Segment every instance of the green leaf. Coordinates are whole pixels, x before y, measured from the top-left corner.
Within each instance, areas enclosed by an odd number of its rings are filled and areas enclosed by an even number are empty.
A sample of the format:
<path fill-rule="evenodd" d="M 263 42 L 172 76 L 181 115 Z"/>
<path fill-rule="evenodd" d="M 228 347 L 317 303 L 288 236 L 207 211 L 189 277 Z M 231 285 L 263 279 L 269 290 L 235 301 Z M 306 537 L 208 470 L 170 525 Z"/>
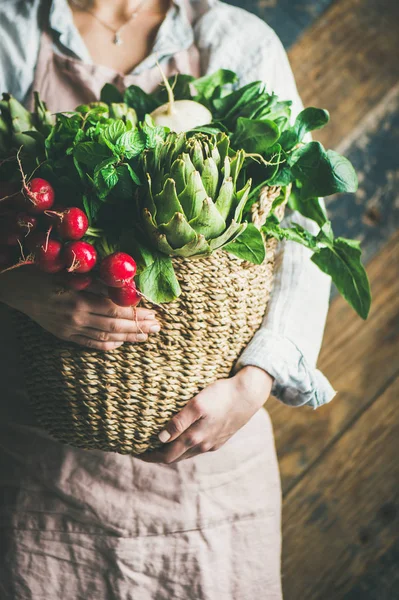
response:
<path fill-rule="evenodd" d="M 101 91 L 100 100 L 108 104 L 115 103 L 119 103 L 123 102 L 123 96 L 116 87 L 108 83 L 104 85 Z"/>
<path fill-rule="evenodd" d="M 366 319 L 370 310 L 371 300 L 370 286 L 366 272 L 361 262 L 361 252 L 359 242 L 342 238 L 337 238 L 331 247 L 322 248 L 319 252 L 312 257 L 312 261 L 324 272 L 330 276 L 341 294 L 362 318 Z"/>
<path fill-rule="evenodd" d="M 298 224 L 294 223 L 288 228 L 281 227 L 277 218 L 275 215 L 272 215 L 267 218 L 265 225 L 261 229 L 267 237 L 273 237 L 280 241 L 285 240 L 298 243 L 310 249 L 314 252 L 318 252 L 318 243 L 317 236 L 315 236 Z"/>
<path fill-rule="evenodd" d="M 129 107 L 134 108 L 137 114 L 139 120 L 143 120 L 145 115 L 150 113 L 157 108 L 160 104 L 153 96 L 148 94 L 138 86 L 132 85 L 127 88 L 124 94 L 123 100 Z"/>
<path fill-rule="evenodd" d="M 334 151 L 330 151 L 326 152 L 322 145 L 318 142 L 310 142 L 292 153 L 290 160 L 292 172 L 301 185 L 300 196 L 302 200 L 306 200 L 315 196 L 319 197 L 328 196 L 335 193 L 348 192 L 355 192 L 357 189 L 357 177 L 353 167 L 349 161 Z"/>
<path fill-rule="evenodd" d="M 237 75 L 232 71 L 225 69 L 221 69 L 209 75 L 206 75 L 193 81 L 193 85 L 197 91 L 199 96 L 199 102 L 202 99 L 211 99 L 215 94 L 215 92 L 219 93 L 220 88 L 227 84 L 233 84 L 238 80 Z"/>
<path fill-rule="evenodd" d="M 154 261 L 137 276 L 137 281 L 139 289 L 146 299 L 150 300 L 156 304 L 160 304 L 173 301 L 181 294 L 181 289 L 174 270 L 172 261 L 169 257 L 156 254 L 154 257 Z"/>
<path fill-rule="evenodd" d="M 126 131 L 126 127 L 125 123 L 121 120 L 114 120 L 110 125 L 105 128 L 103 132 L 103 136 L 113 144 L 115 144 L 119 139 Z"/>
<path fill-rule="evenodd" d="M 300 142 L 301 142 L 306 134 L 312 131 L 323 128 L 329 121 L 330 116 L 327 110 L 317 108 L 309 107 L 299 113 L 293 127 L 283 132 L 280 141 L 282 147 L 286 150 L 290 150 Z"/>
<path fill-rule="evenodd" d="M 137 129 L 122 134 L 117 140 L 116 145 L 117 151 L 123 155 L 127 158 L 130 159 L 140 154 L 144 150 L 146 146 L 145 139 L 142 133 Z"/>
<path fill-rule="evenodd" d="M 254 264 L 262 264 L 266 257 L 265 245 L 263 237 L 260 231 L 251 223 L 249 223 L 243 232 L 231 243 L 224 246 L 224 250 L 225 250 L 241 259 L 248 261 Z"/>
<path fill-rule="evenodd" d="M 118 174 L 115 165 L 110 165 L 100 170 L 100 172 L 103 179 L 108 189 L 111 189 L 117 184 L 118 180 Z"/>
<path fill-rule="evenodd" d="M 311 198 L 307 200 L 303 200 L 301 199 L 297 189 L 293 189 L 288 200 L 288 204 L 291 209 L 298 212 L 304 216 L 316 222 L 320 227 L 327 222 L 328 218 L 324 209 L 320 202 L 319 198 Z"/>
<path fill-rule="evenodd" d="M 280 132 L 278 127 L 274 122 L 267 120 L 255 121 L 241 117 L 237 121 L 237 125 L 235 133 L 232 138 L 232 147 L 239 149 L 243 149 L 248 153 L 255 153 L 263 155 L 268 149 L 276 143 L 280 136 Z"/>
<path fill-rule="evenodd" d="M 76 146 L 73 154 L 76 160 L 86 165 L 91 167 L 95 167 L 105 159 L 110 157 L 109 149 L 98 143 L 94 142 L 83 142 Z"/>
<path fill-rule="evenodd" d="M 100 208 L 100 204 L 91 196 L 83 195 L 82 200 L 84 209 L 87 215 L 89 221 L 89 225 L 92 226 L 96 219 Z"/>
<path fill-rule="evenodd" d="M 125 165 L 129 173 L 131 178 L 136 185 L 141 185 L 141 182 L 138 176 L 132 168 L 128 163 L 123 163 L 121 164 Z"/>
<path fill-rule="evenodd" d="M 94 173 L 94 184 L 96 188 L 101 199 L 105 199 L 109 194 L 109 193 L 118 182 L 119 178 L 116 168 L 116 162 L 115 158 L 108 158 L 96 166 Z"/>
<path fill-rule="evenodd" d="M 166 127 L 156 126 L 149 115 L 145 115 L 145 120 L 141 123 L 141 127 L 142 131 L 145 136 L 145 142 L 146 148 L 155 148 L 158 144 L 162 144 L 166 137 L 169 130 Z"/>

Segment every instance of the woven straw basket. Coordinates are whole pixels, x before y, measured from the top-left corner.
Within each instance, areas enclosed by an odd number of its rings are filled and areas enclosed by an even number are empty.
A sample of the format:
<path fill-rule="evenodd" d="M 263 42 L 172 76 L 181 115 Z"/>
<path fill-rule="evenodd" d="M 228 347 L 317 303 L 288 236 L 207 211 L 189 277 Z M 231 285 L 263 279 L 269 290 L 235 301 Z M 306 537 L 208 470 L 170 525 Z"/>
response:
<path fill-rule="evenodd" d="M 19 313 L 17 317 L 17 329 L 20 342 L 20 353 L 28 390 L 38 421 L 47 432 L 60 441 L 77 447 L 116 452 L 123 454 L 139 454 L 160 445 L 157 435 L 172 416 L 182 408 L 199 391 L 219 378 L 228 377 L 236 360 L 261 323 L 272 286 L 275 240 L 267 242 L 267 258 L 262 265 L 253 265 L 220 250 L 209 257 L 194 260 L 174 259 L 174 265 L 182 290 L 181 297 L 166 306 L 166 311 L 157 309 L 162 326 L 162 331 L 141 344 L 125 344 L 111 353 L 90 350 L 59 340 Z M 253 221 L 260 223 L 268 213 L 272 202 L 279 194 L 279 188 L 264 188 L 253 214 Z"/>

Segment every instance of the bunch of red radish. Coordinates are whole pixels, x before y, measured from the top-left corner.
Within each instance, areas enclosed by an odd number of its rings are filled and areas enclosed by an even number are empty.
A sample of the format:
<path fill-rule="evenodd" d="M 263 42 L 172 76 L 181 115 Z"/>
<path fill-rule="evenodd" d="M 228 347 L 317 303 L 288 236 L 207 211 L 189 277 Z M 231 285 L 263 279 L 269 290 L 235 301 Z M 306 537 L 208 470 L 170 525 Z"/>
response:
<path fill-rule="evenodd" d="M 59 208 L 55 205 L 55 193 L 50 183 L 40 177 L 23 184 L 23 190 L 19 191 L 7 184 L 1 184 L 3 188 L 0 192 L 0 272 L 17 265 L 34 264 L 44 272 L 52 274 L 62 274 L 63 281 L 67 287 L 79 291 L 84 290 L 92 284 L 96 273 L 92 271 L 97 266 L 98 258 L 95 247 L 82 239 L 88 230 L 89 224 L 86 214 L 79 207 Z M 117 252 L 104 258 L 101 262 L 99 270 L 100 279 L 108 286 L 109 296 L 119 306 L 136 306 L 141 298 L 133 279 L 136 273 L 136 263 L 132 257 L 122 252 Z"/>

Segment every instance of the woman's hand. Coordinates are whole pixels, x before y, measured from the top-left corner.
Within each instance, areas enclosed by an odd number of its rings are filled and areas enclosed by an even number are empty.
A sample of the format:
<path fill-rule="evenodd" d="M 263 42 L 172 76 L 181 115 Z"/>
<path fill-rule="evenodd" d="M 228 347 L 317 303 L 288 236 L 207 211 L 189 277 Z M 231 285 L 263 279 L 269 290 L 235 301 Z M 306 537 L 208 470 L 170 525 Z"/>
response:
<path fill-rule="evenodd" d="M 153 311 L 141 308 L 125 308 L 117 306 L 109 299 L 99 294 L 99 290 L 95 288 L 91 291 L 78 292 L 66 290 L 56 283 L 55 278 L 29 266 L 16 269 L 0 275 L 0 301 L 24 313 L 58 338 L 91 348 L 106 351 L 113 350 L 126 342 L 143 342 L 148 338 L 148 334 L 156 333 L 161 329 Z"/>
<path fill-rule="evenodd" d="M 263 406 L 270 394 L 273 382 L 273 378 L 266 372 L 256 367 L 249 366 L 242 368 L 233 378 L 220 380 L 204 389 L 187 404 L 178 414 L 173 417 L 159 437 L 166 444 L 160 449 L 142 454 L 138 458 L 147 462 L 172 463 L 189 458 L 199 454 L 218 449 L 242 427 L 246 424 L 253 415 Z"/>

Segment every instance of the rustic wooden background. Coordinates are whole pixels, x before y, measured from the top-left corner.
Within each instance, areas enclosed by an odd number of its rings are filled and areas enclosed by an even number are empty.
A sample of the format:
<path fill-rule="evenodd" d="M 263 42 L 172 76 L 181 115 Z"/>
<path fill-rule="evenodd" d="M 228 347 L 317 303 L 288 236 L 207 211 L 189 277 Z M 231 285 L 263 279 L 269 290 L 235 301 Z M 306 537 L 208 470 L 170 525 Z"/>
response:
<path fill-rule="evenodd" d="M 283 530 L 283 577 L 285 600 L 399 600 L 399 191 L 399 1 L 395 0 L 235 0 L 230 2 L 255 12 L 275 29 L 287 48 L 304 104 L 328 108 L 333 122 L 316 137 L 329 147 L 337 149 L 350 158 L 359 173 L 360 187 L 357 194 L 329 198 L 328 206 L 336 234 L 362 239 L 373 294 L 373 306 L 369 320 L 364 324 L 338 296 L 332 302 L 319 364 L 339 393 L 331 404 L 317 410 L 286 408 L 273 399 L 267 404 L 274 424 L 284 492 Z"/>

